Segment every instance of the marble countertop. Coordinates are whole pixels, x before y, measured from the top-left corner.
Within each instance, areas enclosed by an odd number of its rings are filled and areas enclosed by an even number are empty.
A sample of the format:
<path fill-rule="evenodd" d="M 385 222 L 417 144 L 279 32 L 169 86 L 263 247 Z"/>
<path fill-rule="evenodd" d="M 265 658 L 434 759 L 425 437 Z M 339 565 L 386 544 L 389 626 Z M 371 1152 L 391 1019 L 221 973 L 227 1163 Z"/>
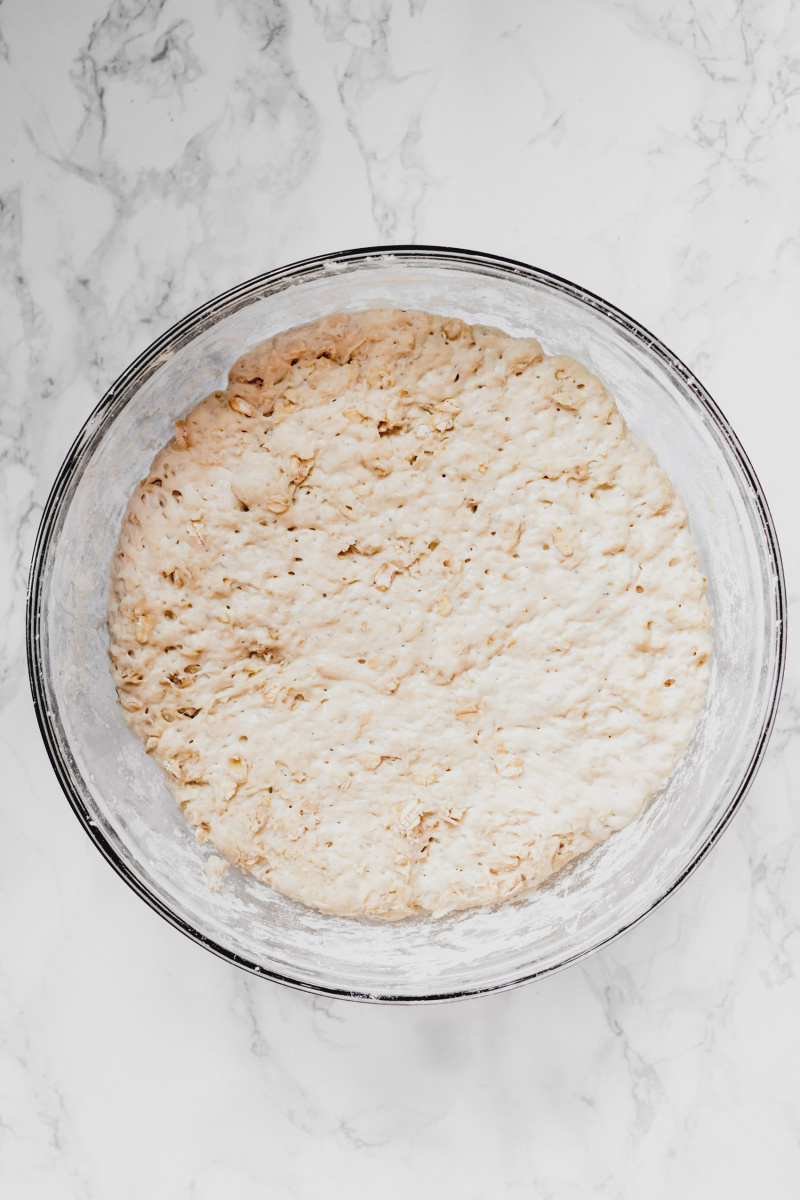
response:
<path fill-rule="evenodd" d="M 272 266 L 345 246 L 411 241 L 466 246 L 520 258 L 589 286 L 653 329 L 706 383 L 739 434 L 765 487 L 781 537 L 794 616 L 798 606 L 797 330 L 800 317 L 800 8 L 789 0 L 393 0 L 4 0 L 0 5 L 0 496 L 0 712 L 0 1193 L 9 1200 L 96 1200 L 361 1197 L 480 1200 L 490 1197 L 620 1200 L 793 1198 L 800 1192 L 800 702 L 798 657 L 791 652 L 779 721 L 757 783 L 720 844 L 683 888 L 634 931 L 575 968 L 512 993 L 434 1008 L 392 1010 L 313 998 L 249 977 L 180 937 L 124 886 L 86 838 L 58 788 L 36 730 L 24 667 L 23 616 L 27 566 L 43 502 L 66 448 L 110 381 L 156 336 L 201 301 Z"/>

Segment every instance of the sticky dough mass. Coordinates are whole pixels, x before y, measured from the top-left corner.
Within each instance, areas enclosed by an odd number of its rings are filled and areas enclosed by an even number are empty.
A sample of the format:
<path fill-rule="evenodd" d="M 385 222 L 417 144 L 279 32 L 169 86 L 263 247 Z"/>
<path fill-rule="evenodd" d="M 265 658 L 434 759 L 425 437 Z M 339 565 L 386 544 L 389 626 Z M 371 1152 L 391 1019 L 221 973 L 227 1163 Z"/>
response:
<path fill-rule="evenodd" d="M 537 341 L 420 312 L 372 310 L 331 316 L 277 336 L 247 352 L 232 368 L 227 389 L 208 396 L 182 421 L 129 502 L 113 564 L 109 614 L 112 668 L 126 722 L 166 773 L 169 788 L 198 835 L 267 885 L 326 913 L 398 919 L 419 911 L 435 915 L 518 896 L 629 822 L 669 776 L 691 734 L 706 691 L 711 643 L 704 579 L 683 506 L 649 448 L 630 432 L 600 380 L 571 358 L 545 356 Z"/>

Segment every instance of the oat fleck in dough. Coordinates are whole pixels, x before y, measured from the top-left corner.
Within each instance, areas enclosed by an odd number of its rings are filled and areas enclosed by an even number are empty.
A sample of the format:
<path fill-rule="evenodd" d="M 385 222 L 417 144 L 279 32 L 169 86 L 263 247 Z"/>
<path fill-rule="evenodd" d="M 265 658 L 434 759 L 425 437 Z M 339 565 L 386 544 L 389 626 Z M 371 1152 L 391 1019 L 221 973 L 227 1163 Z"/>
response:
<path fill-rule="evenodd" d="M 164 769 L 170 789 L 200 838 L 280 892 L 328 913 L 397 919 L 416 912 L 440 914 L 518 896 L 630 821 L 668 777 L 692 732 L 706 690 L 711 647 L 705 585 L 683 506 L 649 448 L 629 432 L 603 384 L 572 358 L 545 356 L 537 342 L 421 312 L 374 310 L 333 315 L 260 344 L 234 364 L 227 389 L 208 396 L 182 421 L 130 501 L 113 564 L 109 618 L 113 672 L 126 722 Z"/>

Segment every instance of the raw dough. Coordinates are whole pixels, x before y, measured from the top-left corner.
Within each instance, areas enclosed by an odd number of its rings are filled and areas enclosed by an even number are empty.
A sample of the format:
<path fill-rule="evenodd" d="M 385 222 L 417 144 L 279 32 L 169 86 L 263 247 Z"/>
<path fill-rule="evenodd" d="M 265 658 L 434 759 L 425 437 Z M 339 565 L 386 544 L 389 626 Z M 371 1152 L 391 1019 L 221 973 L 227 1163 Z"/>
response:
<path fill-rule="evenodd" d="M 705 585 L 683 506 L 649 448 L 629 432 L 603 384 L 569 357 L 546 357 L 537 342 L 421 312 L 372 310 L 332 316 L 279 335 L 248 352 L 231 369 L 228 389 L 207 397 L 182 421 L 130 501 L 113 564 L 109 619 L 113 671 L 126 721 L 166 772 L 167 784 L 200 838 L 278 891 L 328 913 L 397 919 L 419 911 L 438 914 L 517 896 L 629 822 L 668 777 L 692 732 L 706 690 L 711 647 Z"/>

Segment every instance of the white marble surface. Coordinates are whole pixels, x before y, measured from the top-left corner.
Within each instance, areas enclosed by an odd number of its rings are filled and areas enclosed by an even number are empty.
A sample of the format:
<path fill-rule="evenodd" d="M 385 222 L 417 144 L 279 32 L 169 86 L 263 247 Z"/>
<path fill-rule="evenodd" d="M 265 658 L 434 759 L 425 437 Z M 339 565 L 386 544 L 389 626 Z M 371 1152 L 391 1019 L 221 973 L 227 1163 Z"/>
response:
<path fill-rule="evenodd" d="M 0 4 L 0 417 L 2 574 L 0 578 L 0 1196 L 65 1200 L 362 1197 L 479 1200 L 489 1197 L 625 1200 L 786 1198 L 800 1195 L 800 806 L 800 668 L 791 654 L 784 700 L 768 757 L 748 800 L 715 852 L 683 889 L 636 930 L 576 969 L 506 995 L 431 1009 L 383 1009 L 315 999 L 246 977 L 176 934 L 122 884 L 88 841 L 60 793 L 37 736 L 25 675 L 22 624 L 27 564 L 43 501 L 64 451 L 109 382 L 156 335 L 201 301 L 269 267 L 326 250 L 395 240 L 465 245 L 527 260 L 581 282 L 639 317 L 697 370 L 732 421 L 762 478 L 779 527 L 795 615 L 799 599 L 797 330 L 800 318 L 800 7 L 791 0 L 109 0 L 3 0 Z"/>

